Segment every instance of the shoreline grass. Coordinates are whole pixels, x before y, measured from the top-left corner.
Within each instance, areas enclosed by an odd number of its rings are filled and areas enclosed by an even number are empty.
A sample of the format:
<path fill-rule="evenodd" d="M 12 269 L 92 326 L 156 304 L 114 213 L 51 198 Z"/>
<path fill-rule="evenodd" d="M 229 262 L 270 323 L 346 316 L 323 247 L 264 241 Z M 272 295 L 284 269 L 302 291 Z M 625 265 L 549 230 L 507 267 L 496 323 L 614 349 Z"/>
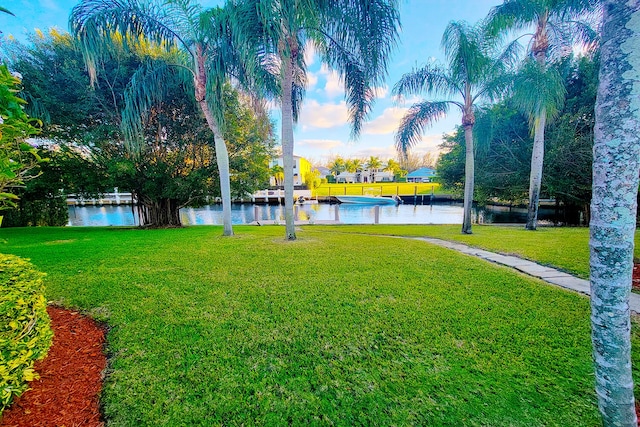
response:
<path fill-rule="evenodd" d="M 419 242 L 355 233 L 347 227 L 303 227 L 296 242 L 284 242 L 281 227 L 236 227 L 237 237 L 223 239 L 220 227 L 201 226 L 182 229 L 146 230 L 119 228 L 67 228 L 5 229 L 0 239 L 0 251 L 30 258 L 39 269 L 47 273 L 47 298 L 86 311 L 109 324 L 110 365 L 102 400 L 109 425 L 355 425 L 599 425 L 593 388 L 588 299 L 523 276 L 508 269 Z"/>
<path fill-rule="evenodd" d="M 445 194 L 439 183 L 393 183 L 365 183 L 343 184 L 323 184 L 319 187 L 312 190 L 312 197 L 334 196 L 345 195 L 362 195 L 385 196 L 392 196 L 397 195 L 401 196 L 428 195 L 433 194 L 438 195 Z"/>

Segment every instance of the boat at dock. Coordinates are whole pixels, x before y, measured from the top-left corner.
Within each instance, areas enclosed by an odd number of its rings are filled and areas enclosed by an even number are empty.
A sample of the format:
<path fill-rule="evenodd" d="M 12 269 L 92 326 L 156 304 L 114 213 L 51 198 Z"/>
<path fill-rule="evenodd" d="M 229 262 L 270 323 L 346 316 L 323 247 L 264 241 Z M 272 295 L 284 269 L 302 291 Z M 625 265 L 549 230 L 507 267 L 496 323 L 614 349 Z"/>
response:
<path fill-rule="evenodd" d="M 351 204 L 379 205 L 396 205 L 400 202 L 395 198 L 390 197 L 374 196 L 369 196 L 365 195 L 353 196 L 342 195 L 340 196 L 335 196 L 340 203 Z"/>

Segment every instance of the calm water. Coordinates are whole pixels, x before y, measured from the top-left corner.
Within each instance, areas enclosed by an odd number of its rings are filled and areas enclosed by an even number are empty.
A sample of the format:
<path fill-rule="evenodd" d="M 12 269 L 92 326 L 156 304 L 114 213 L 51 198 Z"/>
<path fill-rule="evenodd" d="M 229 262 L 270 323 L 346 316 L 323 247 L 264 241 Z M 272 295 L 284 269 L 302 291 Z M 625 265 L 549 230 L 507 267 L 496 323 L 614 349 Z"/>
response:
<path fill-rule="evenodd" d="M 462 224 L 462 208 L 454 205 L 417 205 L 400 205 L 398 206 L 380 206 L 380 223 L 385 224 Z M 85 207 L 69 207 L 69 226 L 123 226 L 138 225 L 130 206 L 85 206 Z M 307 204 L 298 207 L 298 219 L 303 220 L 318 221 L 335 220 L 337 208 L 340 222 L 347 224 L 374 224 L 374 206 L 355 205 Z M 284 207 L 276 205 L 233 204 L 232 209 L 232 224 L 246 224 L 258 220 L 269 220 L 284 221 Z M 180 211 L 182 223 L 186 225 L 222 225 L 222 210 L 221 205 L 212 205 L 199 208 L 187 208 Z"/>
<path fill-rule="evenodd" d="M 463 217 L 461 204 L 412 205 L 406 204 L 397 206 L 380 206 L 379 224 L 461 224 Z M 374 206 L 360 205 L 305 204 L 297 207 L 299 220 L 319 221 L 335 220 L 337 210 L 340 222 L 346 224 L 373 224 L 375 215 Z M 125 226 L 138 225 L 130 206 L 69 207 L 69 226 Z M 233 204 L 232 209 L 232 224 L 247 224 L 259 220 L 284 221 L 284 207 L 276 205 Z M 475 215 L 479 223 L 526 223 L 526 209 L 493 206 L 480 209 Z M 222 225 L 222 205 L 212 205 L 199 208 L 188 208 L 180 210 L 182 225 Z M 541 208 L 539 212 L 539 220 L 543 222 L 553 220 L 554 210 Z"/>

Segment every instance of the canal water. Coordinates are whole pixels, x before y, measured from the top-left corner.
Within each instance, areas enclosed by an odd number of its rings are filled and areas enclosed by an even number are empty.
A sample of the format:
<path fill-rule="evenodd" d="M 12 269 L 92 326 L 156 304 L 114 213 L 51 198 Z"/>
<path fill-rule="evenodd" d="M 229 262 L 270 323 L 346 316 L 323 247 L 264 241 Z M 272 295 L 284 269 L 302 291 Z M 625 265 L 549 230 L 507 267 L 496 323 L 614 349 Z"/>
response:
<path fill-rule="evenodd" d="M 395 206 L 380 206 L 379 224 L 461 224 L 463 216 L 461 204 L 405 205 Z M 304 204 L 298 206 L 298 219 L 305 221 L 331 221 L 336 219 L 336 210 L 341 224 L 374 224 L 375 207 L 366 205 Z M 127 226 L 138 225 L 131 206 L 73 206 L 69 207 L 69 226 Z M 233 204 L 232 209 L 232 224 L 246 224 L 262 220 L 284 222 L 284 206 L 273 205 Z M 185 208 L 180 211 L 182 225 L 222 225 L 222 205 L 212 205 L 199 208 Z M 473 212 L 479 223 L 524 223 L 526 219 L 526 209 L 492 207 Z M 552 213 L 541 209 L 539 218 L 545 221 Z"/>

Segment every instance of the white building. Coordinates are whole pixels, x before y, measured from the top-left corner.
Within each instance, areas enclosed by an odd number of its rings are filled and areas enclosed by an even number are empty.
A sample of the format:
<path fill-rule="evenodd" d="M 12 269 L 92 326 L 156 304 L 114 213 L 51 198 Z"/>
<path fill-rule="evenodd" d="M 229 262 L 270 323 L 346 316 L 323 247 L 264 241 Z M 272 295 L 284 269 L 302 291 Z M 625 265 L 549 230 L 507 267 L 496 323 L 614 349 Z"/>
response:
<path fill-rule="evenodd" d="M 364 183 L 387 182 L 394 182 L 394 175 L 391 171 L 386 171 L 382 168 L 378 168 L 376 169 L 360 169 L 353 173 L 351 172 L 341 172 L 336 178 L 336 183 Z"/>

